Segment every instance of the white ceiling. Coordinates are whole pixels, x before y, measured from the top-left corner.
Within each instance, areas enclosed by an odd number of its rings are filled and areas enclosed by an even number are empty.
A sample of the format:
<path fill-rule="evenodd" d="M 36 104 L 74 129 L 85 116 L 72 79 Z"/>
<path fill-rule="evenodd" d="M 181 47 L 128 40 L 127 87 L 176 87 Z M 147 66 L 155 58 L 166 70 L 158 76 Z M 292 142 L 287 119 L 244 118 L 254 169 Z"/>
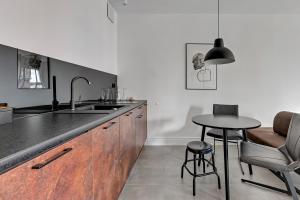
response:
<path fill-rule="evenodd" d="M 118 13 L 159 13 L 163 14 L 180 13 L 216 13 L 217 7 L 217 0 L 128 0 L 128 5 L 126 6 L 123 5 L 123 0 L 109 0 Z M 220 0 L 221 8 L 221 13 L 238 14 L 300 14 L 300 0 Z"/>

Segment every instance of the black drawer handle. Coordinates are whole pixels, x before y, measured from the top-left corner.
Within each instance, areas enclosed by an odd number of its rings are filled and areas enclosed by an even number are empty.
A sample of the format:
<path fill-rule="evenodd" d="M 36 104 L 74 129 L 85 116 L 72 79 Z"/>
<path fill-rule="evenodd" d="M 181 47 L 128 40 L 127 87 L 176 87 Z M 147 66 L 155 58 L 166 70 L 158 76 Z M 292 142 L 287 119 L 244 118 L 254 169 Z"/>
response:
<path fill-rule="evenodd" d="M 143 115 L 139 115 L 135 118 L 139 118 L 139 119 L 143 117 Z"/>
<path fill-rule="evenodd" d="M 142 109 L 144 107 L 142 106 L 141 106 L 137 109 Z"/>
<path fill-rule="evenodd" d="M 105 130 L 110 128 L 111 127 L 115 124 L 116 124 L 116 122 L 112 122 L 107 126 L 102 128 L 104 129 L 105 129 Z"/>
<path fill-rule="evenodd" d="M 127 114 L 124 116 L 129 116 L 133 113 L 131 112 Z"/>
<path fill-rule="evenodd" d="M 73 150 L 71 149 L 73 148 L 67 148 L 65 149 L 61 152 L 48 159 L 43 163 L 37 164 L 33 166 L 32 165 L 32 169 L 40 169 L 44 167 L 54 161 L 63 156 Z"/>

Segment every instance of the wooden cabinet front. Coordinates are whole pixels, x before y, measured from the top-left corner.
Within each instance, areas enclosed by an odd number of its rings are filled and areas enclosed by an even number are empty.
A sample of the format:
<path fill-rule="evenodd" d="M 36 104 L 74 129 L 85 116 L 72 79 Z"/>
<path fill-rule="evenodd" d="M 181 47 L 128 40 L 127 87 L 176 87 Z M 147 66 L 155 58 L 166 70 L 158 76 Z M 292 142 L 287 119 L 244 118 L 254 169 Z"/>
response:
<path fill-rule="evenodd" d="M 125 115 L 120 116 L 120 166 L 119 171 L 121 184 L 121 188 L 123 187 L 129 175 L 131 169 L 135 161 L 136 156 L 135 152 L 136 152 L 135 144 L 134 117 L 134 113 L 135 112 L 131 111 L 130 112 L 123 114 Z"/>
<path fill-rule="evenodd" d="M 43 183 L 41 179 L 39 178 L 43 175 L 42 174 L 40 170 L 32 170 L 32 165 L 33 167 L 35 163 L 34 159 L 30 161 L 25 163 L 1 175 L 0 176 L 0 199 L 3 200 L 18 200 L 22 199 L 26 200 L 37 199 L 37 194 L 35 193 L 39 192 L 39 186 Z"/>
<path fill-rule="evenodd" d="M 147 107 L 144 105 L 130 111 L 125 114 L 87 132 L 45 153 L 32 160 L 25 163 L 1 175 L 0 176 L 0 200 L 71 200 L 117 200 L 119 195 L 140 152 L 145 142 L 147 135 Z"/>
<path fill-rule="evenodd" d="M 135 123 L 136 141 L 136 152 L 137 156 L 139 155 L 146 140 L 147 136 L 147 109 L 146 105 L 140 107 L 136 110 L 138 111 L 136 116 L 135 119 Z"/>
<path fill-rule="evenodd" d="M 31 199 L 40 200 L 89 200 L 93 198 L 91 191 L 92 191 L 92 160 L 91 151 L 92 141 L 91 134 L 86 133 L 40 156 L 35 159 L 24 164 L 2 175 L 1 174 L 0 191 L 0 199 L 7 200 L 24 200 Z"/>
<path fill-rule="evenodd" d="M 141 119 L 141 133 L 143 136 L 142 145 L 144 145 L 146 141 L 147 137 L 147 105 L 144 105 L 143 108 L 143 117 Z"/>
<path fill-rule="evenodd" d="M 118 171 L 119 163 L 119 118 L 110 121 L 92 130 L 91 131 L 93 135 L 93 170 L 94 176 L 93 180 L 94 184 L 94 200 L 117 200 L 120 190 L 120 184 Z"/>

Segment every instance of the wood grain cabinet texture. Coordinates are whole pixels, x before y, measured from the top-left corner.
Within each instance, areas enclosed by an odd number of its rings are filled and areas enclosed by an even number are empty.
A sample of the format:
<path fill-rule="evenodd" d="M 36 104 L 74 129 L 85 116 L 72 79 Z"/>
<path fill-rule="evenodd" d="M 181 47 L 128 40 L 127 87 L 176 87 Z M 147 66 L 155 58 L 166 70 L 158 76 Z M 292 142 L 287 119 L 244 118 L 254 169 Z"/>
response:
<path fill-rule="evenodd" d="M 115 119 L 110 121 L 103 125 L 96 128 L 91 131 L 93 135 L 93 171 L 94 175 L 93 181 L 94 185 L 93 189 L 94 195 L 94 200 L 117 200 L 120 190 L 120 183 L 118 171 L 119 163 L 119 128 L 120 124 L 119 122 L 119 118 Z"/>
<path fill-rule="evenodd" d="M 135 119 L 135 123 L 136 141 L 136 156 L 138 157 L 146 140 L 147 136 L 147 109 L 146 105 L 144 106 L 142 106 L 137 109 L 136 110 Z"/>
<path fill-rule="evenodd" d="M 26 163 L 18 167 L 7 172 L 0 176 L 0 200 L 70 200 L 89 200 L 93 199 L 92 192 L 92 159 L 91 150 L 92 144 L 92 134 L 86 133 L 82 135 Z"/>
<path fill-rule="evenodd" d="M 81 135 L 7 172 L 0 176 L 0 200 L 117 200 L 126 182 L 131 170 L 139 155 L 147 137 L 147 106 L 143 105 Z"/>
<path fill-rule="evenodd" d="M 124 115 L 120 116 L 120 149 L 119 153 L 120 157 L 120 162 L 119 173 L 120 177 L 121 189 L 122 189 L 128 177 L 135 158 L 135 141 L 134 122 L 134 111 L 130 111 L 130 112 L 124 114 Z"/>

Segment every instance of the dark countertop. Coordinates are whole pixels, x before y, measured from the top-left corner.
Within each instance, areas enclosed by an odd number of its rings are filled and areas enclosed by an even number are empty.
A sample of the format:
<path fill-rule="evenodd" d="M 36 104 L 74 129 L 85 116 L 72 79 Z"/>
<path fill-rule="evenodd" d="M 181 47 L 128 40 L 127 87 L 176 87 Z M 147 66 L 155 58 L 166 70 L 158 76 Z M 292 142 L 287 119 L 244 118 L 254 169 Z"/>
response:
<path fill-rule="evenodd" d="M 48 113 L 26 117 L 14 120 L 12 123 L 6 124 L 0 126 L 0 174 L 1 174 L 19 165 L 40 155 L 45 152 L 78 136 L 104 123 L 129 111 L 146 103 L 146 101 L 137 101 L 133 103 L 129 103 L 123 108 L 110 114 L 66 114 Z"/>

